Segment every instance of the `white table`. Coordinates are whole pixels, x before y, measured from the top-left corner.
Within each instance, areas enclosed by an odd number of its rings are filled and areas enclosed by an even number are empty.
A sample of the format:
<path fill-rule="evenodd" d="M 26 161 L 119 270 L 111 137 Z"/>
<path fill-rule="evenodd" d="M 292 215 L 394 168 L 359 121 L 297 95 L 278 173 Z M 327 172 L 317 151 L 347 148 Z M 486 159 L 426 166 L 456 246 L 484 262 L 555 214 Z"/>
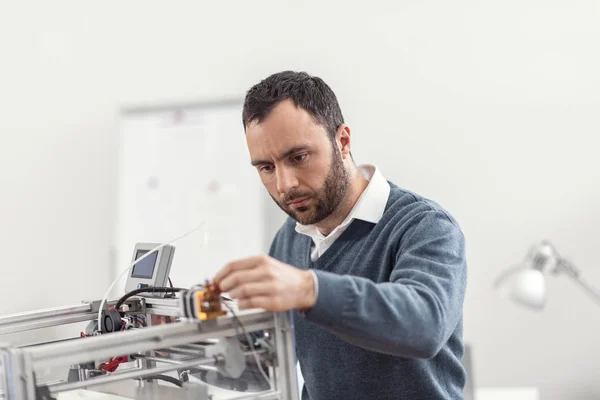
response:
<path fill-rule="evenodd" d="M 479 388 L 475 390 L 475 400 L 540 400 L 539 389 L 532 387 L 503 388 L 495 388 Z"/>

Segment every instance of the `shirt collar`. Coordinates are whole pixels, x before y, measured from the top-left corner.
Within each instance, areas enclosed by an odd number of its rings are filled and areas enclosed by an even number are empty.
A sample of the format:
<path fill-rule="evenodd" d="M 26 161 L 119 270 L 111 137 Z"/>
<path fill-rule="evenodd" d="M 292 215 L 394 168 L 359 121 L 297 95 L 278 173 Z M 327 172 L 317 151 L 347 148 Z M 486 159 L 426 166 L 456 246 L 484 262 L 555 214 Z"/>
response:
<path fill-rule="evenodd" d="M 367 186 L 350 212 L 344 220 L 334 231 L 347 226 L 354 219 L 358 219 L 375 224 L 379 222 L 385 211 L 390 192 L 390 188 L 389 184 L 378 168 L 373 165 L 365 164 L 358 167 L 359 171 L 369 182 Z M 311 236 L 324 237 L 314 225 L 303 225 L 297 222 L 296 225 L 296 231 L 303 234 Z"/>

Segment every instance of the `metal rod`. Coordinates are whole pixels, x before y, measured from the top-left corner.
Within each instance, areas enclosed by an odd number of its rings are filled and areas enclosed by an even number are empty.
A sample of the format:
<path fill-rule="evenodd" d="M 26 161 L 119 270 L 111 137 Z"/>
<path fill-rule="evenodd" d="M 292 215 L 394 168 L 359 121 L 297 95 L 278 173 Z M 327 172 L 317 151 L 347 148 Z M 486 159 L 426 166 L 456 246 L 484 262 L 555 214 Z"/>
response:
<path fill-rule="evenodd" d="M 219 372 L 219 369 L 216 367 L 208 365 L 204 366 L 198 366 L 190 368 L 191 371 L 196 371 L 201 370 L 215 372 Z"/>
<path fill-rule="evenodd" d="M 236 334 L 236 321 L 231 317 L 222 317 L 222 319 L 199 323 L 174 323 L 92 337 L 84 339 L 85 344 L 79 341 L 41 345 L 23 350 L 30 354 L 37 368 L 48 367 L 81 363 L 113 356 L 171 347 L 196 342 L 208 338 L 232 336 Z M 267 329 L 273 326 L 273 315 L 268 313 L 254 313 L 239 316 L 248 331 Z"/>
<path fill-rule="evenodd" d="M 43 318 L 39 320 L 34 320 L 14 323 L 0 327 L 0 335 L 22 332 L 68 324 L 93 320 L 95 317 L 95 313 L 89 313 L 85 314 L 77 314 L 69 316 L 61 316 L 53 318 Z"/>
<path fill-rule="evenodd" d="M 172 354 L 181 355 L 198 355 L 199 352 L 194 350 L 188 350 L 182 349 L 179 347 L 175 347 L 171 348 L 164 348 L 153 350 L 156 352 Z"/>
<path fill-rule="evenodd" d="M 218 341 L 212 342 L 207 341 L 203 344 L 197 344 L 197 343 L 192 346 L 190 344 L 186 344 L 178 346 L 174 346 L 169 348 L 163 348 L 154 350 L 157 352 L 173 354 L 186 355 L 197 355 L 201 352 L 205 352 L 206 348 L 214 345 L 218 343 Z"/>
<path fill-rule="evenodd" d="M 290 362 L 295 359 L 295 353 L 293 339 L 293 320 L 290 312 L 280 312 L 275 315 L 275 323 L 276 327 L 275 332 L 277 336 L 275 339 L 276 343 L 278 356 L 284 358 L 287 362 L 281 363 L 279 370 L 279 379 L 274 380 L 278 383 L 277 389 L 281 390 L 283 394 L 283 398 L 290 400 L 294 400 L 298 399 L 298 383 L 295 362 Z"/>
<path fill-rule="evenodd" d="M 597 289 L 593 287 L 579 276 L 577 277 L 572 277 L 576 283 L 578 283 L 588 294 L 594 300 L 600 305 L 600 293 Z"/>
<path fill-rule="evenodd" d="M 168 364 L 179 365 L 183 362 L 187 361 L 187 359 L 181 360 L 177 360 L 166 358 L 159 357 L 147 356 L 141 354 L 137 354 L 133 357 L 143 359 L 150 361 L 160 362 Z"/>
<path fill-rule="evenodd" d="M 211 346 L 216 344 L 216 341 L 215 343 L 205 344 L 207 345 L 193 344 L 188 344 L 180 346 L 180 348 L 181 348 L 194 351 L 203 351 L 207 348 L 205 347 Z"/>
<path fill-rule="evenodd" d="M 570 261 L 562 257 L 558 259 L 556 272 L 566 274 L 578 284 L 600 305 L 600 291 L 591 285 L 581 277 L 581 273 L 579 269 L 573 265 Z"/>
<path fill-rule="evenodd" d="M 190 359 L 180 360 L 175 360 L 166 358 L 156 357 L 141 355 L 136 355 L 136 358 L 142 358 L 148 361 L 152 361 L 155 363 L 160 363 L 160 362 L 173 365 L 177 365 L 180 370 L 182 362 L 188 361 Z M 198 366 L 190 367 L 189 370 L 201 370 L 218 372 L 218 368 L 213 366 L 209 366 L 205 365 L 205 366 L 200 365 Z"/>
<path fill-rule="evenodd" d="M 0 316 L 0 335 L 20 332 L 50 327 L 92 320 L 96 318 L 97 309 L 99 305 L 94 302 L 87 302 L 82 304 L 50 308 L 40 310 L 9 314 L 10 315 Z M 106 303 L 112 305 L 116 304 L 117 300 L 112 300 Z"/>
<path fill-rule="evenodd" d="M 165 357 L 149 356 L 142 354 L 135 354 L 134 358 L 142 358 L 150 361 L 161 362 L 169 364 L 179 365 L 183 362 L 188 361 L 192 359 L 185 359 L 179 360 L 167 358 Z M 259 356 L 268 352 L 266 349 L 260 349 L 255 352 Z M 250 351 L 244 352 L 245 357 L 254 357 L 254 352 Z"/>
<path fill-rule="evenodd" d="M 179 368 L 190 368 L 196 366 L 211 364 L 220 361 L 213 358 L 206 358 L 187 361 L 177 365 L 171 365 L 163 367 L 159 367 L 148 370 L 136 369 L 135 371 L 127 372 L 115 375 L 111 375 L 103 377 L 93 378 L 85 381 L 61 384 L 49 386 L 47 387 L 51 393 L 56 393 L 79 389 L 85 388 L 128 379 L 143 378 L 175 370 Z"/>
<path fill-rule="evenodd" d="M 71 341 L 79 340 L 84 339 L 80 336 L 76 336 L 78 337 L 72 337 L 63 339 L 59 339 L 52 341 L 44 341 L 32 343 L 29 343 L 18 346 L 18 347 L 23 348 L 29 348 L 43 344 L 61 343 Z"/>
<path fill-rule="evenodd" d="M 83 304 L 57 307 L 11 314 L 0 317 L 0 326 L 5 326 L 11 324 L 24 322 L 41 319 L 48 317 L 54 317 L 66 315 L 71 315 L 74 313 L 82 313 L 91 312 L 92 306 L 88 303 Z"/>

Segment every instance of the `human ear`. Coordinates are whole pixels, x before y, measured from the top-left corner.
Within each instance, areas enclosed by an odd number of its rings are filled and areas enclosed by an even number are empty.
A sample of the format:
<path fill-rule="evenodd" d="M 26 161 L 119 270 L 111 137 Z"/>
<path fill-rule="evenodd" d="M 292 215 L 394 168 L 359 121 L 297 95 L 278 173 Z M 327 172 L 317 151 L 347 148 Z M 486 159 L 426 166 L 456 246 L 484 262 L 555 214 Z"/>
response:
<path fill-rule="evenodd" d="M 350 127 L 345 124 L 341 124 L 338 128 L 336 132 L 336 143 L 340 150 L 343 159 L 350 157 L 351 145 Z"/>

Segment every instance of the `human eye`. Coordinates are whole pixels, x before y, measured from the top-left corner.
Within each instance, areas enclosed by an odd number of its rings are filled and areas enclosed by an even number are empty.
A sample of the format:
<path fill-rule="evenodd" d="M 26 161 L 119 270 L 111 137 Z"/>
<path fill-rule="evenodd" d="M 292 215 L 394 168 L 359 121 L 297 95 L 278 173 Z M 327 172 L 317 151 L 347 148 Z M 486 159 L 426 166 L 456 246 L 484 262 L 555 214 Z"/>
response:
<path fill-rule="evenodd" d="M 274 168 L 274 166 L 270 165 L 263 165 L 258 168 L 259 172 L 264 173 L 268 173 L 266 174 L 273 172 Z"/>
<path fill-rule="evenodd" d="M 301 153 L 299 154 L 293 155 L 291 158 L 292 162 L 298 164 L 296 163 L 301 163 L 306 160 L 306 159 L 308 155 L 307 153 Z"/>

